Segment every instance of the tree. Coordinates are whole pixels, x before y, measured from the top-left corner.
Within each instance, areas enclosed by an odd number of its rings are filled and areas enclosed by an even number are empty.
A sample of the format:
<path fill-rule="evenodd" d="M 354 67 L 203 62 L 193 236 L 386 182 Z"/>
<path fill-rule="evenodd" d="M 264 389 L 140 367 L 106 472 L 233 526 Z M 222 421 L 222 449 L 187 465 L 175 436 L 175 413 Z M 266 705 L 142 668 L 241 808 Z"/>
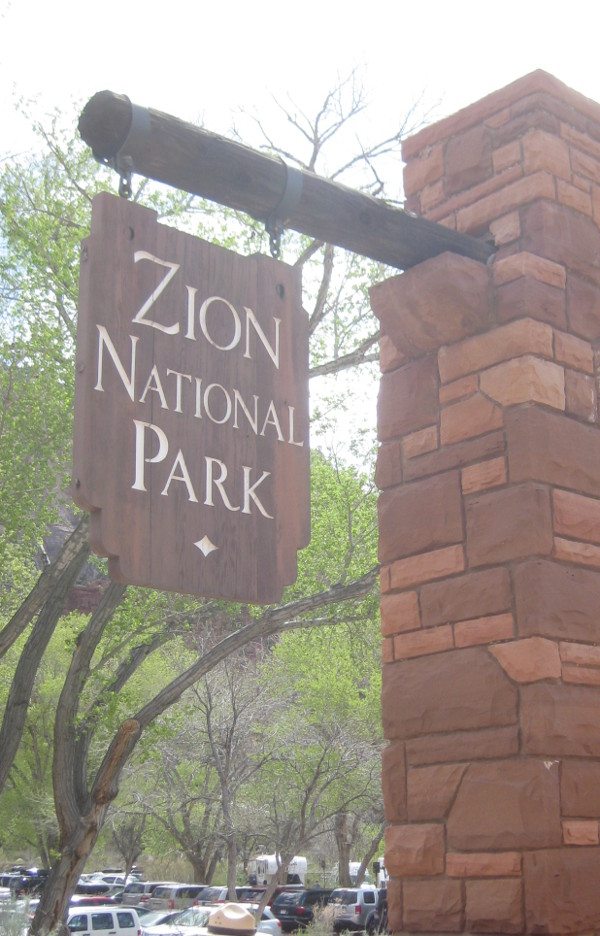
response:
<path fill-rule="evenodd" d="M 62 921 L 68 897 L 116 797 L 122 772 L 145 730 L 197 682 L 238 649 L 287 630 L 345 621 L 358 616 L 361 600 L 374 591 L 376 568 L 348 561 L 335 580 L 321 570 L 322 584 L 316 575 L 304 591 L 297 585 L 284 605 L 258 612 L 228 608 L 209 601 L 189 602 L 173 596 L 150 595 L 131 590 L 125 600 L 122 586 L 110 584 L 98 606 L 77 636 L 56 709 L 53 746 L 53 789 L 60 835 L 60 858 L 54 865 L 32 927 L 36 933 L 47 933 Z M 10 288 L 2 297 L 2 372 L 5 385 L 1 448 L 23 427 L 21 453 L 27 462 L 27 425 L 22 418 L 23 395 L 11 392 L 38 369 L 37 359 L 19 353 L 19 339 L 37 335 L 35 309 L 42 309 L 44 328 L 39 338 L 40 361 L 47 350 L 62 362 L 39 369 L 49 379 L 44 394 L 55 417 L 46 473 L 37 488 L 35 504 L 20 498 L 18 490 L 8 498 L 20 508 L 5 519 L 2 540 L 7 554 L 18 544 L 38 540 L 60 497 L 56 479 L 67 461 L 78 242 L 87 223 L 91 194 L 101 186 L 90 159 L 73 140 L 65 148 L 51 131 L 45 134 L 46 153 L 30 167 L 14 162 L 7 165 L 0 181 L 3 236 L 8 248 L 2 260 Z M 26 711 L 38 668 L 69 592 L 88 555 L 83 519 L 63 550 L 17 609 L 14 598 L 6 603 L 5 627 L 0 634 L 0 652 L 4 652 L 28 631 L 7 699 L 0 738 L 1 783 L 5 781 L 23 732 Z M 354 342 L 341 329 L 343 302 L 329 295 L 333 255 L 330 248 L 303 240 L 298 261 L 319 284 L 311 320 L 318 374 L 330 374 L 366 358 L 376 339 L 376 328 Z M 152 698 L 140 705 L 127 690 L 138 673 L 167 642 L 180 640 L 210 622 L 218 625 L 216 637 L 205 641 L 199 658 L 158 688 Z M 357 111 L 355 100 L 345 109 L 343 86 L 328 99 L 313 128 L 311 168 L 315 167 L 324 147 Z M 142 183 L 136 195 L 155 206 L 163 217 L 197 219 L 200 206 L 183 195 L 152 190 Z M 323 359 L 331 346 L 336 363 L 329 366 Z M 217 229 L 211 207 L 204 225 Z M 33 452 L 43 415 L 31 435 Z M 247 237 L 256 249 L 255 226 Z M 378 154 L 369 150 L 367 165 Z M 316 273 L 318 256 L 323 265 Z"/>

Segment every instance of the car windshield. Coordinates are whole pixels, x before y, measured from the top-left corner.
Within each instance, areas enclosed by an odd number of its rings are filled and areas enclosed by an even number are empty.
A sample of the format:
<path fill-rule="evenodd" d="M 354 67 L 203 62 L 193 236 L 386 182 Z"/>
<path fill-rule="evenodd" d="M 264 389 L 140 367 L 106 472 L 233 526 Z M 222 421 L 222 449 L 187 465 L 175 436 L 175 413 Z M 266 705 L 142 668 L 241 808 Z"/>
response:
<path fill-rule="evenodd" d="M 349 905 L 357 902 L 357 892 L 354 890 L 346 890 L 333 893 L 331 900 L 332 903 L 338 903 L 344 905 Z"/>
<path fill-rule="evenodd" d="M 172 923 L 178 926 L 206 926 L 211 911 L 205 908 L 195 907 L 191 907 L 184 911 L 175 918 Z"/>
<path fill-rule="evenodd" d="M 283 906 L 296 905 L 301 897 L 300 893 L 288 892 L 290 893 L 283 893 L 278 896 L 274 902 L 277 907 Z"/>

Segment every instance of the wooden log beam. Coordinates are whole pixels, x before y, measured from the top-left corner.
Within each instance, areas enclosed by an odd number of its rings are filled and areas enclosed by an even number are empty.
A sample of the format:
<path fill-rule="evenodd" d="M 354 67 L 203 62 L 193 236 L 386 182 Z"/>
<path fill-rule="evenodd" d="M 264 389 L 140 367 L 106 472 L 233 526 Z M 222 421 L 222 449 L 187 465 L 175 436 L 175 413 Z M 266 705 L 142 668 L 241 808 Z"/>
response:
<path fill-rule="evenodd" d="M 286 188 L 287 169 L 282 161 L 158 111 L 134 106 L 126 96 L 103 90 L 92 97 L 80 115 L 79 128 L 82 137 L 100 161 L 108 162 L 130 156 L 136 173 L 243 212 L 262 222 L 271 216 Z M 451 251 L 485 263 L 494 252 L 494 247 L 485 241 L 452 230 L 389 205 L 384 201 L 308 172 L 298 171 L 302 184 L 300 195 L 282 220 L 286 227 L 400 269 L 406 269 L 445 251 Z"/>

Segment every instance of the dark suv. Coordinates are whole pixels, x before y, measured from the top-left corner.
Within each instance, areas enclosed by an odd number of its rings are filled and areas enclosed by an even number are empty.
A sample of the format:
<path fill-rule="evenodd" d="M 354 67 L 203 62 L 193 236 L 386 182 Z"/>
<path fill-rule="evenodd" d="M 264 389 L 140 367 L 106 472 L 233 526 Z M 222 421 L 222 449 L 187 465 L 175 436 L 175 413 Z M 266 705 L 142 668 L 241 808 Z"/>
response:
<path fill-rule="evenodd" d="M 40 894 L 46 882 L 49 872 L 47 869 L 29 868 L 31 869 L 24 869 L 22 873 L 11 876 L 9 886 L 13 897 L 30 896 L 36 896 Z"/>
<path fill-rule="evenodd" d="M 322 907 L 327 904 L 332 891 L 321 888 L 315 888 L 292 892 L 281 892 L 272 904 L 273 914 L 280 920 L 282 932 L 291 932 L 308 925 L 313 921 L 315 908 Z"/>

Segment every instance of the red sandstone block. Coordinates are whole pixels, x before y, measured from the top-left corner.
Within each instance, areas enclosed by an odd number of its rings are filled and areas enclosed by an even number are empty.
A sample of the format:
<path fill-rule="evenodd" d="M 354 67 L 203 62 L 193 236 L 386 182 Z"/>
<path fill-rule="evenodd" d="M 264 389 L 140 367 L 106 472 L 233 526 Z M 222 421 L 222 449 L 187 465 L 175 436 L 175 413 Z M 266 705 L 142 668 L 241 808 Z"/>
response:
<path fill-rule="evenodd" d="M 539 171 L 518 180 L 504 187 L 499 191 L 480 200 L 471 206 L 466 207 L 457 212 L 457 229 L 466 233 L 478 234 L 484 232 L 490 221 L 504 214 L 508 211 L 530 203 L 545 199 L 553 200 L 555 196 L 555 185 L 554 178 L 547 172 Z"/>
<path fill-rule="evenodd" d="M 567 759 L 562 762 L 561 773 L 561 805 L 563 817 L 591 818 L 597 821 L 600 814 L 600 762 L 588 760 L 573 760 Z"/>
<path fill-rule="evenodd" d="M 600 230 L 591 218 L 564 205 L 550 201 L 538 200 L 522 209 L 521 216 L 523 231 L 522 244 L 523 248 L 566 266 L 568 273 L 579 274 L 596 284 L 600 284 Z"/>
<path fill-rule="evenodd" d="M 466 769 L 466 765 L 448 764 L 409 769 L 407 776 L 407 801 L 408 817 L 411 822 L 424 822 L 444 819 L 453 800 Z"/>
<path fill-rule="evenodd" d="M 465 466 L 487 458 L 503 454 L 505 450 L 504 435 L 501 430 L 496 430 L 491 433 L 441 448 L 433 452 L 422 455 L 406 462 L 404 468 L 405 481 L 415 480 Z"/>
<path fill-rule="evenodd" d="M 576 370 L 565 369 L 565 411 L 589 423 L 596 423 L 598 419 L 597 391 L 595 379 Z"/>
<path fill-rule="evenodd" d="M 571 147 L 571 164 L 574 172 L 579 174 L 599 185 L 600 185 L 600 155 L 596 157 L 591 156 L 575 147 Z"/>
<path fill-rule="evenodd" d="M 519 141 L 515 140 L 493 151 L 492 156 L 494 172 L 496 174 L 511 166 L 521 163 L 521 146 Z"/>
<path fill-rule="evenodd" d="M 555 532 L 563 536 L 600 544 L 600 499 L 587 497 L 570 491 L 555 489 L 552 494 L 553 510 L 553 526 Z"/>
<path fill-rule="evenodd" d="M 563 834 L 563 841 L 565 845 L 586 846 L 591 846 L 600 844 L 599 826 L 597 821 L 583 820 L 563 820 L 562 824 Z"/>
<path fill-rule="evenodd" d="M 570 331 L 586 340 L 595 341 L 600 337 L 600 287 L 573 275 L 569 277 L 566 294 Z"/>
<path fill-rule="evenodd" d="M 486 265 L 450 252 L 445 252 L 370 288 L 371 305 L 385 332 L 406 356 L 413 358 L 437 349 L 443 344 L 450 343 L 479 332 L 487 327 L 492 317 L 491 271 Z"/>
<path fill-rule="evenodd" d="M 458 212 L 486 197 L 503 189 L 523 176 L 522 166 L 518 164 L 509 167 L 500 173 L 492 175 L 489 179 L 449 198 L 439 205 L 431 208 L 427 213 L 426 217 L 439 223 L 444 223 L 444 216 L 456 218 Z"/>
<path fill-rule="evenodd" d="M 386 867 L 391 877 L 417 877 L 441 874 L 444 869 L 444 827 L 440 824 L 414 824 L 410 825 L 396 825 L 385 827 L 385 845 Z"/>
<path fill-rule="evenodd" d="M 600 915 L 600 889 L 597 884 L 600 867 L 600 848 L 594 847 L 564 848 L 525 852 L 523 857 L 524 867 L 524 888 L 528 898 L 525 902 L 526 920 L 526 933 L 568 934 L 583 934 L 597 932 Z"/>
<path fill-rule="evenodd" d="M 507 479 L 506 462 L 505 458 L 501 457 L 463 468 L 461 474 L 461 486 L 463 495 L 466 495 L 500 486 L 506 483 Z"/>
<path fill-rule="evenodd" d="M 565 488 L 600 497 L 600 475 L 597 468 L 600 463 L 600 434 L 596 428 L 577 421 L 564 415 L 532 406 L 505 410 L 505 420 L 509 473 L 512 482 L 534 479 L 555 486 Z"/>
<path fill-rule="evenodd" d="M 449 851 L 514 851 L 524 848 L 531 849 L 560 846 L 562 839 L 559 793 L 559 762 L 546 764 L 543 759 L 523 758 L 481 763 L 472 763 L 464 776 L 446 823 L 447 847 Z"/>
<path fill-rule="evenodd" d="M 444 183 L 447 194 L 451 195 L 471 188 L 492 177 L 493 171 L 491 133 L 485 126 L 479 125 L 451 138 L 447 143 L 445 149 L 445 166 Z"/>
<path fill-rule="evenodd" d="M 506 727 L 474 731 L 463 731 L 441 735 L 427 736 L 409 741 L 406 746 L 408 763 L 413 765 L 441 763 L 493 759 L 518 755 L 520 746 L 518 724 Z"/>
<path fill-rule="evenodd" d="M 503 427 L 503 414 L 501 408 L 479 392 L 470 397 L 445 407 L 441 410 L 440 425 L 440 440 L 442 445 L 449 445 L 464 441 L 490 432 Z"/>
<path fill-rule="evenodd" d="M 597 225 L 600 224 L 600 189 L 597 185 L 593 185 L 591 190 L 592 204 L 592 216 L 594 221 Z"/>
<path fill-rule="evenodd" d="M 382 642 L 382 664 L 386 664 L 394 661 L 393 640 L 390 638 L 385 638 Z"/>
<path fill-rule="evenodd" d="M 438 373 L 436 355 L 431 355 L 416 361 L 412 361 L 382 376 L 377 407 L 379 439 L 383 442 L 394 440 L 404 435 L 437 423 L 439 410 L 438 395 Z"/>
<path fill-rule="evenodd" d="M 471 497 L 465 502 L 467 529 L 466 547 L 469 566 L 474 567 L 526 558 L 532 555 L 549 555 L 553 547 L 551 520 L 551 503 L 548 489 L 542 485 L 524 484 L 496 490 Z"/>
<path fill-rule="evenodd" d="M 577 666 L 570 664 L 563 664 L 562 671 L 562 678 L 563 682 L 573 684 L 589 686 L 600 686 L 600 669 L 591 667 Z"/>
<path fill-rule="evenodd" d="M 461 542 L 464 536 L 460 485 L 458 471 L 448 473 L 387 490 L 381 493 L 378 503 L 379 527 L 379 558 L 381 562 L 399 559 L 436 548 Z"/>
<path fill-rule="evenodd" d="M 438 354 L 439 372 L 443 384 L 523 355 L 535 355 L 552 361 L 553 355 L 553 330 L 549 325 L 531 318 L 526 318 L 500 327 L 488 333 L 472 337 L 446 348 L 442 348 Z"/>
<path fill-rule="evenodd" d="M 388 918 L 388 927 L 390 932 L 400 932 L 403 928 L 403 910 L 402 887 L 402 881 L 389 879 L 387 886 Z"/>
<path fill-rule="evenodd" d="M 563 366 L 529 355 L 502 362 L 480 373 L 480 383 L 481 391 L 505 407 L 525 403 L 540 403 L 562 411 L 566 408 L 565 387 L 565 372 Z"/>
<path fill-rule="evenodd" d="M 382 754 L 382 787 L 385 809 L 386 821 L 393 823 L 402 823 L 407 821 L 406 761 L 404 744 L 395 742 L 384 748 Z"/>
<path fill-rule="evenodd" d="M 408 880 L 403 883 L 403 926 L 397 930 L 406 933 L 424 932 L 435 933 L 454 933 L 463 931 L 464 909 L 461 882 L 443 879 L 417 881 Z"/>
<path fill-rule="evenodd" d="M 519 696 L 517 688 L 483 647 L 474 647 L 405 660 L 383 668 L 382 704 L 384 735 L 387 739 L 423 739 L 424 735 L 452 734 L 451 739 L 429 739 L 435 747 L 447 744 L 448 756 L 437 757 L 439 761 L 471 760 L 479 756 L 470 752 L 470 747 L 495 751 L 498 757 L 498 748 L 512 745 L 512 739 L 478 738 L 473 730 L 517 725 L 517 703 Z M 464 756 L 451 756 L 452 745 L 456 751 L 461 750 Z M 465 736 L 461 741 L 460 732 L 466 732 Z"/>
<path fill-rule="evenodd" d="M 438 205 L 444 201 L 444 189 L 443 180 L 439 180 L 427 186 L 422 189 L 419 195 L 420 211 L 421 215 L 426 216 Z"/>
<path fill-rule="evenodd" d="M 465 567 L 465 561 L 462 545 L 453 545 L 404 559 L 398 560 L 389 566 L 389 584 L 390 590 L 400 590 L 412 587 L 436 579 L 444 578 L 463 571 Z"/>
<path fill-rule="evenodd" d="M 402 449 L 400 440 L 388 443 L 382 444 L 378 450 L 375 474 L 375 483 L 379 489 L 383 489 L 394 486 L 402 482 Z"/>
<path fill-rule="evenodd" d="M 384 373 L 394 370 L 406 361 L 406 356 L 396 348 L 392 340 L 386 335 L 382 335 L 379 344 L 379 360 L 381 372 Z"/>
<path fill-rule="evenodd" d="M 600 620 L 598 614 L 598 596 L 600 592 L 600 572 L 560 564 L 547 560 L 533 560 L 516 566 L 513 573 L 517 623 L 519 635 L 523 636 L 538 635 L 565 640 L 583 641 L 596 644 L 600 643 Z M 423 610 L 423 622 L 427 621 Z"/>
<path fill-rule="evenodd" d="M 578 187 L 567 183 L 561 180 L 557 180 L 557 197 L 559 203 L 591 217 L 593 213 L 593 208 L 591 194 L 583 191 Z"/>
<path fill-rule="evenodd" d="M 546 758 L 579 757 L 599 758 L 600 754 L 600 692 L 585 685 L 570 685 L 563 681 L 559 683 L 539 682 L 520 686 L 521 711 L 522 752 L 525 756 L 534 755 Z"/>
<path fill-rule="evenodd" d="M 593 206 L 593 191 L 595 187 L 589 180 L 578 175 L 574 173 L 572 180 L 572 184 L 583 191 L 587 192 L 592 199 L 592 208 Z"/>
<path fill-rule="evenodd" d="M 496 305 L 498 324 L 503 324 L 517 320 L 528 318 L 532 318 L 564 330 L 567 326 L 566 307 L 566 297 L 564 288 L 560 288 L 549 285 L 536 279 L 530 275 L 525 275 L 496 288 Z"/>
<path fill-rule="evenodd" d="M 473 877 L 479 878 L 486 877 L 518 877 L 521 873 L 521 855 L 517 852 L 485 853 L 478 852 L 474 853 L 456 853 L 448 852 L 446 858 L 446 872 L 449 877 L 458 877 L 462 878 Z"/>
<path fill-rule="evenodd" d="M 571 149 L 574 154 L 576 148 L 582 152 L 589 154 L 595 161 L 600 161 L 600 144 L 587 133 L 573 126 L 567 122 L 563 122 L 560 127 L 561 137 L 570 143 L 575 144 Z"/>
<path fill-rule="evenodd" d="M 492 643 L 513 638 L 515 634 L 515 626 L 512 614 L 508 613 L 458 622 L 454 624 L 454 639 L 456 648 L 461 648 Z"/>
<path fill-rule="evenodd" d="M 418 629 L 421 625 L 417 592 L 412 591 L 398 594 L 391 594 L 382 596 L 380 602 L 381 624 L 382 636 L 388 637 L 399 633 Z"/>
<path fill-rule="evenodd" d="M 559 561 L 573 563 L 597 569 L 600 569 L 600 546 L 564 539 L 559 537 L 554 537 L 554 548 L 552 554 L 555 559 Z"/>
<path fill-rule="evenodd" d="M 580 665 L 596 666 L 600 667 L 600 647 L 587 644 L 576 643 L 571 641 L 561 641 L 559 645 L 561 660 L 565 663 Z"/>
<path fill-rule="evenodd" d="M 511 584 L 508 569 L 499 567 L 482 571 L 468 573 L 458 577 L 424 585 L 420 588 L 420 602 L 423 626 L 427 627 L 450 622 L 463 622 L 497 615 L 510 610 L 512 602 Z"/>
<path fill-rule="evenodd" d="M 523 890 L 522 881 L 506 880 L 479 880 L 467 881 L 465 886 L 466 898 L 466 928 L 468 932 L 485 933 L 519 934 L 524 931 Z"/>
<path fill-rule="evenodd" d="M 532 637 L 500 644 L 490 648 L 490 651 L 511 679 L 518 683 L 526 683 L 538 681 L 544 679 L 559 679 L 561 675 L 561 660 L 557 643 L 541 637 Z"/>
<path fill-rule="evenodd" d="M 519 214 L 515 211 L 501 217 L 490 224 L 490 230 L 494 238 L 494 244 L 498 247 L 514 242 L 520 237 L 521 230 Z"/>
<path fill-rule="evenodd" d="M 594 368 L 593 351 L 591 343 L 566 332 L 555 330 L 554 354 L 555 360 L 559 363 L 561 363 L 590 375 L 594 375 Z"/>
<path fill-rule="evenodd" d="M 523 276 L 530 276 L 539 281 L 563 290 L 566 284 L 566 273 L 563 266 L 526 251 L 521 251 L 506 257 L 495 261 L 493 271 L 494 285 L 499 286 L 517 279 Z"/>
<path fill-rule="evenodd" d="M 408 435 L 403 438 L 402 443 L 402 450 L 405 458 L 409 459 L 434 450 L 438 448 L 439 444 L 439 433 L 437 424 Z"/>
<path fill-rule="evenodd" d="M 394 656 L 397 661 L 446 651 L 453 648 L 453 634 L 451 625 L 443 625 L 436 628 L 432 628 L 394 636 Z"/>
<path fill-rule="evenodd" d="M 444 170 L 443 159 L 443 147 L 439 145 L 428 149 L 405 165 L 403 174 L 404 192 L 408 196 L 421 191 L 424 187 L 438 181 L 443 175 Z"/>
<path fill-rule="evenodd" d="M 506 108 L 498 112 L 493 113 L 484 119 L 485 125 L 491 128 L 496 129 L 506 124 L 510 119 L 510 108 Z"/>
<path fill-rule="evenodd" d="M 522 140 L 524 167 L 527 174 L 540 170 L 545 170 L 562 179 L 570 181 L 571 175 L 571 169 L 569 149 L 567 142 L 554 135 L 539 129 L 535 129 L 524 135 Z"/>
<path fill-rule="evenodd" d="M 476 393 L 479 387 L 478 374 L 473 374 L 460 378 L 439 388 L 439 399 L 441 404 L 444 404 L 468 397 Z"/>

